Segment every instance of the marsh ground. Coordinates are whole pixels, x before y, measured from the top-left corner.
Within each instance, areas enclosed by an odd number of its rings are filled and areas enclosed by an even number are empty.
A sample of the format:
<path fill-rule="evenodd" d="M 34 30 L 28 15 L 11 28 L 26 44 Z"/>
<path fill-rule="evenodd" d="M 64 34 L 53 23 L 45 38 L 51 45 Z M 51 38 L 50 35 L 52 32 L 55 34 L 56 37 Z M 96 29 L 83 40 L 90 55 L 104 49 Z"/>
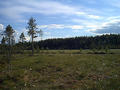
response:
<path fill-rule="evenodd" d="M 96 51 L 86 50 L 48 50 L 36 51 L 37 53 L 33 56 L 28 55 L 27 53 L 31 53 L 27 51 L 23 54 L 14 55 L 13 59 L 11 61 L 11 70 L 9 73 L 7 70 L 7 66 L 9 65 L 2 63 L 0 65 L 0 89 L 2 90 L 6 89 L 7 90 L 59 90 L 57 89 L 66 90 L 115 90 L 120 90 L 120 49 L 115 49 L 117 50 L 110 50 L 108 53 L 104 53 L 104 51 L 97 51 L 98 53 L 95 53 Z M 1 55 L 0 60 L 3 61 L 3 59 Z"/>

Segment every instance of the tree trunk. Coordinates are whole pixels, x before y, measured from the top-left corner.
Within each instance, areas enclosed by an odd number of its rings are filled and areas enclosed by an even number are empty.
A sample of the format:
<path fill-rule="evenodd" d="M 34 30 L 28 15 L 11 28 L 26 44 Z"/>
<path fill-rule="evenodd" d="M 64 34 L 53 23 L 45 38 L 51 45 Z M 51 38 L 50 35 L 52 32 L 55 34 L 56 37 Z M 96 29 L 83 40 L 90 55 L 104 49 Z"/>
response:
<path fill-rule="evenodd" d="M 34 35 L 32 35 L 32 55 L 34 55 L 34 43 L 33 38 L 34 40 Z"/>
<path fill-rule="evenodd" d="M 42 40 L 42 35 L 41 37 L 41 42 Z"/>
<path fill-rule="evenodd" d="M 24 41 L 22 37 L 22 51 L 23 49 L 22 54 L 24 54 Z"/>
<path fill-rule="evenodd" d="M 22 43 L 24 43 L 23 37 L 22 39 Z"/>
<path fill-rule="evenodd" d="M 8 60 L 8 71 L 10 74 L 11 70 L 11 62 L 10 64 L 11 56 L 11 44 L 10 46 L 11 42 L 10 38 L 9 37 L 8 46 L 8 58 L 7 56 Z"/>
<path fill-rule="evenodd" d="M 10 37 L 9 39 L 8 44 L 8 64 L 10 64 L 11 50 L 10 41 Z"/>

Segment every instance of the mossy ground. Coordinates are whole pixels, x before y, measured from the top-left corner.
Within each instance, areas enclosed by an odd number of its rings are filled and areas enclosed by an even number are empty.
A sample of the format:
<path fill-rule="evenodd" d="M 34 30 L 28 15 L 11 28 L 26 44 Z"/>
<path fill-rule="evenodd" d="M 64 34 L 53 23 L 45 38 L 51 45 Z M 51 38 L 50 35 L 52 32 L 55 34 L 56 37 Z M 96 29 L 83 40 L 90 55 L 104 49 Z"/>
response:
<path fill-rule="evenodd" d="M 110 50 L 111 53 L 103 54 L 104 53 L 99 53 L 95 54 L 89 52 L 93 52 L 90 50 L 81 50 L 83 51 L 77 50 L 43 50 L 33 56 L 27 55 L 28 51 L 27 50 L 24 54 L 14 55 L 14 57 L 11 61 L 11 70 L 9 73 L 7 69 L 8 65 L 4 63 L 0 63 L 0 90 L 50 90 L 98 90 L 120 90 L 120 51 L 119 49 L 117 50 Z M 2 61 L 2 56 L 0 57 L 1 61 Z"/>

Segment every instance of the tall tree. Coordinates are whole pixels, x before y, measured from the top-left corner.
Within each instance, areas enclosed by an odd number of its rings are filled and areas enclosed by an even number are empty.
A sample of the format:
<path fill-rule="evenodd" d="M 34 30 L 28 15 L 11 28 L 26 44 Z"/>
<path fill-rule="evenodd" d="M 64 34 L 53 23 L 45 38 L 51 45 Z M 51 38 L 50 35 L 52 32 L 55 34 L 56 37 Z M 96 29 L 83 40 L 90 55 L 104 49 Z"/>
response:
<path fill-rule="evenodd" d="M 22 49 L 22 52 L 21 52 L 22 54 L 24 53 L 24 42 L 26 38 L 25 37 L 24 33 L 21 33 L 21 35 L 19 37 L 20 38 L 20 42 L 21 42 L 21 49 Z M 20 50 L 21 51 L 21 50 Z"/>
<path fill-rule="evenodd" d="M 24 33 L 21 33 L 20 37 L 19 37 L 21 42 L 24 43 L 25 39 L 25 37 Z"/>
<path fill-rule="evenodd" d="M 8 41 L 8 63 L 10 63 L 10 58 L 12 53 L 11 52 L 11 46 L 12 42 L 11 42 L 14 36 L 14 32 L 15 32 L 12 27 L 13 26 L 8 25 L 5 30 L 4 32 L 6 37 Z"/>
<path fill-rule="evenodd" d="M 29 31 L 28 30 L 28 35 L 31 36 L 32 42 L 32 55 L 34 55 L 34 39 L 36 36 L 35 37 L 36 33 L 37 25 L 35 22 L 37 21 L 32 17 L 31 17 L 28 22 L 27 24 L 28 24 L 27 28 Z"/>

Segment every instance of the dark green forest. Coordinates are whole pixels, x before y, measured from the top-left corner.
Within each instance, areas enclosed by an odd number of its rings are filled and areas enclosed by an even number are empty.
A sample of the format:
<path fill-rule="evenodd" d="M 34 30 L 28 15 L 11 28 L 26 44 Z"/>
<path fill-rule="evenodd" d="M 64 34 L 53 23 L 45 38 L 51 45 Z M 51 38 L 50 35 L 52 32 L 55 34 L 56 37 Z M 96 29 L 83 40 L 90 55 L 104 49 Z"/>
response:
<path fill-rule="evenodd" d="M 105 34 L 107 35 L 96 36 L 92 37 L 94 36 L 86 37 L 88 36 L 80 37 L 66 38 L 50 39 L 40 41 L 36 42 L 34 42 L 34 48 L 36 49 L 40 48 L 38 49 L 103 49 L 107 48 L 112 49 L 120 49 L 120 34 L 111 34 L 109 35 Z M 23 44 L 22 45 L 24 45 L 24 49 L 29 50 L 31 49 L 31 44 L 30 42 L 26 42 Z M 19 44 L 15 44 L 19 46 L 20 45 L 22 44 L 21 43 L 17 43 Z"/>

